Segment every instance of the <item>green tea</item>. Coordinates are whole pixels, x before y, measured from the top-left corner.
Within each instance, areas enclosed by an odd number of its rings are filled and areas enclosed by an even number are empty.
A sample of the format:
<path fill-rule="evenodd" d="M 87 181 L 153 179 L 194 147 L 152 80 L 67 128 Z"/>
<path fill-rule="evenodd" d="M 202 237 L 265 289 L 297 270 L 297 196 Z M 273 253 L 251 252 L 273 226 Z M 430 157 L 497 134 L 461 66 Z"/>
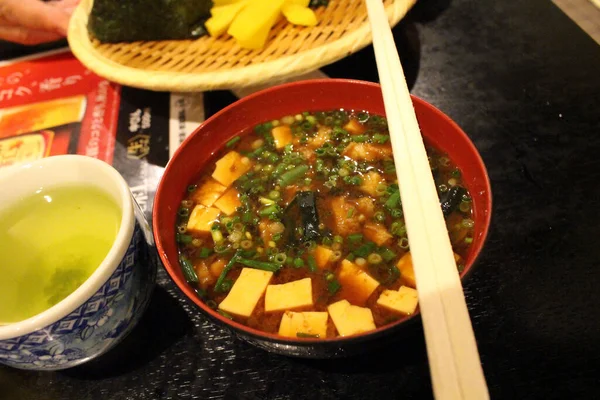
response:
<path fill-rule="evenodd" d="M 62 300 L 80 286 L 94 271 L 107 255 L 114 241 L 119 228 L 122 214 L 120 208 L 113 198 L 99 189 L 90 185 L 79 185 L 43 189 L 15 204 L 0 213 L 0 324 L 21 321 L 42 312 Z"/>

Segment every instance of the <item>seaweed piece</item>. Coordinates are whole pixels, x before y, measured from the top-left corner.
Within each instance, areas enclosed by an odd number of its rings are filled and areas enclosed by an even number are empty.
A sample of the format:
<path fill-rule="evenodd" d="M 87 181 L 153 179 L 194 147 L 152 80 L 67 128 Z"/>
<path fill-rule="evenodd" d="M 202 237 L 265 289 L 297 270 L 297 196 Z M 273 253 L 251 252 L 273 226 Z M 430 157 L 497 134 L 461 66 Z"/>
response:
<path fill-rule="evenodd" d="M 460 186 L 454 186 L 448 190 L 445 194 L 441 194 L 440 203 L 444 216 L 448 217 L 459 205 L 463 195 L 466 194 L 466 189 Z"/>
<path fill-rule="evenodd" d="M 329 3 L 329 0 L 310 0 L 309 7 L 313 8 L 317 8 L 321 6 L 327 7 Z"/>
<path fill-rule="evenodd" d="M 287 207 L 284 213 L 283 222 L 286 228 L 285 236 L 288 243 L 315 241 L 320 238 L 323 234 L 319 228 L 319 219 L 316 201 L 316 194 L 311 191 L 299 191 Z M 299 221 L 302 234 L 298 237 L 296 236 L 298 224 Z"/>
<path fill-rule="evenodd" d="M 210 16 L 210 10 L 213 4 L 211 0 L 95 0 L 88 22 L 88 30 L 92 36 L 102 42 L 110 43 L 152 40 L 177 40 L 198 37 L 206 33 L 204 23 Z"/>

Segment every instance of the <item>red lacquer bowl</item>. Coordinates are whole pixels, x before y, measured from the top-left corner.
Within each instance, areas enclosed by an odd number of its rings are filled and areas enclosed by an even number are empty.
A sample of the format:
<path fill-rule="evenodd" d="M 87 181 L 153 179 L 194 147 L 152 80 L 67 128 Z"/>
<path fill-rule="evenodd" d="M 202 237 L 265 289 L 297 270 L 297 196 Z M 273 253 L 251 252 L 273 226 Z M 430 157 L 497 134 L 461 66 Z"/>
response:
<path fill-rule="evenodd" d="M 215 312 L 197 298 L 193 290 L 186 282 L 179 265 L 175 235 L 176 213 L 188 185 L 196 180 L 215 154 L 228 140 L 259 123 L 302 112 L 337 109 L 361 110 L 380 115 L 385 115 L 384 106 L 380 86 L 374 83 L 350 80 L 327 79 L 303 81 L 278 86 L 258 92 L 234 103 L 208 119 L 182 144 L 168 164 L 157 191 L 153 212 L 154 235 L 161 260 L 170 276 L 182 292 L 206 315 L 219 325 L 227 327 L 242 339 L 267 350 L 287 355 L 311 358 L 329 358 L 359 353 L 392 340 L 406 322 L 414 318 L 418 313 L 367 333 L 344 338 L 326 339 L 293 339 L 265 333 L 232 321 Z M 473 243 L 466 257 L 466 266 L 461 275 L 463 277 L 467 274 L 481 251 L 486 238 L 490 222 L 492 201 L 490 184 L 486 169 L 476 149 L 465 133 L 447 116 L 431 105 L 413 96 L 412 98 L 422 133 L 428 143 L 447 153 L 452 161 L 462 170 L 464 183 L 472 195 L 474 211 L 475 231 Z"/>

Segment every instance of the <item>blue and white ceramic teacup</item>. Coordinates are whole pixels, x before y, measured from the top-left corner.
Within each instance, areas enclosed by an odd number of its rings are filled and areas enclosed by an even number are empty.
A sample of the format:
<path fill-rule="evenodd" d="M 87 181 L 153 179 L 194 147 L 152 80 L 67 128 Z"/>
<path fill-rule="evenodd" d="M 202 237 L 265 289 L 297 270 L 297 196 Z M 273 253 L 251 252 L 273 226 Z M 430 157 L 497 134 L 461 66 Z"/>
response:
<path fill-rule="evenodd" d="M 107 351 L 123 339 L 136 324 L 147 306 L 156 277 L 156 265 L 152 235 L 142 212 L 133 198 L 126 182 L 116 170 L 104 162 L 85 156 L 68 155 L 51 157 L 0 171 L 0 209 L 8 207 L 42 187 L 81 183 L 92 184 L 113 197 L 122 210 L 121 224 L 115 240 L 107 256 L 89 278 L 69 296 L 50 308 L 26 320 L 0 327 L 0 362 L 13 367 L 32 370 L 55 370 L 69 368 L 83 363 Z"/>

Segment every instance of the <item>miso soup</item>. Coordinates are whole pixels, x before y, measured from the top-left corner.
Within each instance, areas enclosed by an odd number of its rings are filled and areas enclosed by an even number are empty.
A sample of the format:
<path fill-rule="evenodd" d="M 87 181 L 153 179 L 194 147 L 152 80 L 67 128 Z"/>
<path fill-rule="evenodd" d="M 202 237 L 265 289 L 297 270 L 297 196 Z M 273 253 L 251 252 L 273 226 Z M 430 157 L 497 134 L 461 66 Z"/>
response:
<path fill-rule="evenodd" d="M 376 329 L 415 312 L 417 305 L 417 290 L 386 118 L 362 112 L 333 110 L 290 115 L 263 123 L 232 139 L 206 168 L 197 181 L 191 182 L 178 210 L 177 235 L 182 270 L 187 280 L 206 303 L 224 316 L 256 329 L 293 338 L 328 338 L 354 335 Z M 473 240 L 472 198 L 463 184 L 461 172 L 446 155 L 431 146 L 426 146 L 459 270 L 464 267 L 465 257 Z"/>

